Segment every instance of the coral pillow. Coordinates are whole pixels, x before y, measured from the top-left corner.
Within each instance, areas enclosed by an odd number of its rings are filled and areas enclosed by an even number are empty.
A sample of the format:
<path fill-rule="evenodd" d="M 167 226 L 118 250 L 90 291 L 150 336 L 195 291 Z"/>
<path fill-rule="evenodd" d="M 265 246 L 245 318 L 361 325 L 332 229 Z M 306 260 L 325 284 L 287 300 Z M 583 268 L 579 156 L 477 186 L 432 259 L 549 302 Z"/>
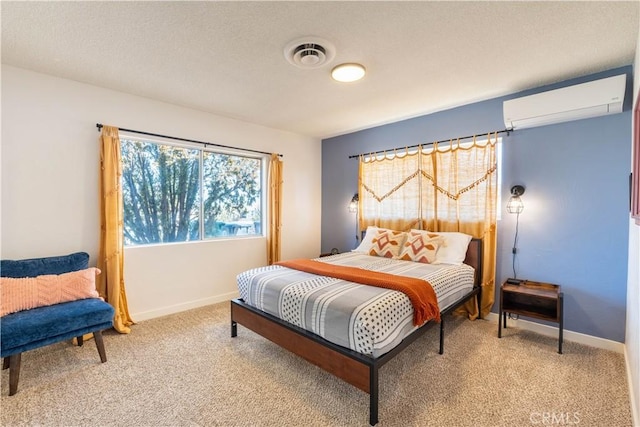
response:
<path fill-rule="evenodd" d="M 430 264 L 434 262 L 436 258 L 436 254 L 440 245 L 444 242 L 443 238 L 437 234 L 413 232 L 410 232 L 406 242 L 404 244 L 399 259 Z"/>
<path fill-rule="evenodd" d="M 95 286 L 95 277 L 101 273 L 99 269 L 92 267 L 87 269 L 56 275 L 43 275 L 35 277 L 14 278 L 0 277 L 0 299 L 1 305 L 0 316 L 24 310 L 87 298 L 100 298 Z"/>
<path fill-rule="evenodd" d="M 407 237 L 407 233 L 393 230 L 386 230 L 378 232 L 372 241 L 371 247 L 369 251 L 369 255 L 391 258 L 397 258 Z"/>
<path fill-rule="evenodd" d="M 462 265 L 465 259 L 469 244 L 472 239 L 472 236 L 461 232 L 435 232 L 419 230 L 411 230 L 411 232 L 434 234 L 441 236 L 443 240 L 437 253 L 436 259 L 432 264 L 445 264 Z"/>

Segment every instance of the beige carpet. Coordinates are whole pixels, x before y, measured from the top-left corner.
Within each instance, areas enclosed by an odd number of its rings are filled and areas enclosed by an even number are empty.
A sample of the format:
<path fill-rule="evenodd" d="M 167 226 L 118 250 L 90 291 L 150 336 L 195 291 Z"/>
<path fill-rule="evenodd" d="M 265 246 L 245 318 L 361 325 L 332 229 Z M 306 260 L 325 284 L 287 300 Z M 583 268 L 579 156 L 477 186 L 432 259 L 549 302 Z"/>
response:
<path fill-rule="evenodd" d="M 8 370 L 2 371 L 1 425 L 105 426 L 368 426 L 368 395 L 324 372 L 240 326 L 238 338 L 230 338 L 228 302 L 139 323 L 129 336 L 108 332 L 105 337 L 108 362 L 101 365 L 93 340 L 80 348 L 64 343 L 25 353 L 18 393 L 8 398 Z M 497 338 L 497 325 L 490 322 L 448 318 L 444 356 L 437 355 L 437 328 L 433 328 L 380 370 L 380 426 L 530 426 L 534 425 L 631 426 L 631 418 L 623 355 L 566 342 L 564 355 L 557 354 L 557 340 L 509 327 L 501 340 Z"/>

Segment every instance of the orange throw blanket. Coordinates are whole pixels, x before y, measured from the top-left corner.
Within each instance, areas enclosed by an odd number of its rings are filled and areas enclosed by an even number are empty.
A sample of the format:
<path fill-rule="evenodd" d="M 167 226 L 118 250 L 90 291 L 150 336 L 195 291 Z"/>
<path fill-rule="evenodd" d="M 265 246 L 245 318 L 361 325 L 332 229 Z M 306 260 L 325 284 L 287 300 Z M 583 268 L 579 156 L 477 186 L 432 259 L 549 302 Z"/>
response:
<path fill-rule="evenodd" d="M 418 327 L 429 320 L 434 319 L 440 322 L 440 312 L 435 293 L 431 285 L 426 280 L 415 278 L 395 275 L 387 273 L 371 271 L 355 267 L 339 266 L 308 259 L 297 259 L 278 262 L 275 264 L 289 268 L 314 274 L 336 278 L 367 285 L 375 286 L 400 291 L 406 294 L 414 308 L 413 324 Z"/>

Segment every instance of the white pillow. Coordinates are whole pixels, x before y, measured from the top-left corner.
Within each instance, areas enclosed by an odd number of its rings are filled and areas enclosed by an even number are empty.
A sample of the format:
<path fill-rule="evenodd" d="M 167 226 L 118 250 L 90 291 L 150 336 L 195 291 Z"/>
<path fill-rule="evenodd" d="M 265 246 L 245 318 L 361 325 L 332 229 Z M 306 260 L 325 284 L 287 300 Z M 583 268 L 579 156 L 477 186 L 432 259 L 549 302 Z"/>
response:
<path fill-rule="evenodd" d="M 411 230 L 414 231 L 432 234 L 438 234 L 444 238 L 444 244 L 439 247 L 436 254 L 436 258 L 433 264 L 447 264 L 462 265 L 466 256 L 468 246 L 473 236 L 464 233 L 456 232 L 433 232 L 421 230 Z"/>
<path fill-rule="evenodd" d="M 352 250 L 352 252 L 356 252 L 369 254 L 372 244 L 373 239 L 377 236 L 378 231 L 383 231 L 387 229 L 375 227 L 377 226 L 368 226 L 364 236 L 360 244 L 356 249 Z"/>

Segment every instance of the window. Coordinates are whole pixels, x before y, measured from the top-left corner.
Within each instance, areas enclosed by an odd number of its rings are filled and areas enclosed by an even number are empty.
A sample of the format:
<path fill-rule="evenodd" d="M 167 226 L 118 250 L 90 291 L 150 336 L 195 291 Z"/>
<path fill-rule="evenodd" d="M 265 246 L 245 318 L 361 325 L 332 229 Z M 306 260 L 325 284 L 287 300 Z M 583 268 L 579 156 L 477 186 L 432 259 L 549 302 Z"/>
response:
<path fill-rule="evenodd" d="M 263 181 L 265 158 L 226 153 L 186 146 L 127 138 L 121 138 L 122 176 L 124 215 L 124 237 L 126 246 L 203 240 L 221 237 L 231 237 L 263 234 Z"/>
<path fill-rule="evenodd" d="M 496 220 L 502 220 L 501 214 L 503 209 L 501 196 L 502 188 L 502 137 L 497 137 L 495 141 L 495 148 L 496 196 Z M 460 197 L 460 202 L 456 205 L 457 218 L 462 221 L 471 221 L 476 219 L 479 207 L 478 200 L 464 200 L 464 197 Z M 458 184 L 465 182 L 470 183 L 479 177 L 473 174 L 463 179 L 466 171 L 459 169 L 454 171 L 454 163 L 446 163 L 439 161 L 439 183 L 443 185 L 443 178 L 450 174 L 456 174 L 456 180 L 460 180 Z M 460 164 L 455 167 L 467 167 L 474 170 L 478 174 L 478 166 L 484 162 L 480 156 L 472 156 L 465 160 L 460 159 Z M 439 218 L 446 218 L 451 217 L 452 213 L 451 208 L 442 203 L 438 203 L 438 214 Z M 471 149 L 474 145 L 473 141 L 459 143 L 458 146 L 466 150 Z M 477 138 L 475 145 L 483 146 L 489 143 L 489 140 Z M 449 148 L 444 144 L 439 144 L 442 150 Z M 434 149 L 430 148 L 423 151 L 429 153 Z M 449 172 L 443 172 L 443 167 L 446 167 Z"/>
<path fill-rule="evenodd" d="M 360 183 L 361 227 L 373 225 L 400 230 L 423 227 L 441 227 L 443 222 L 476 222 L 490 214 L 491 219 L 499 217 L 501 212 L 499 196 L 501 189 L 497 171 L 501 163 L 502 149 L 502 138 L 495 136 L 490 141 L 481 139 L 455 144 L 456 149 L 451 149 L 448 144 L 440 143 L 436 152 L 433 146 L 424 147 L 420 153 L 417 149 L 398 154 L 379 154 L 374 157 L 366 156 L 361 164 Z"/>

